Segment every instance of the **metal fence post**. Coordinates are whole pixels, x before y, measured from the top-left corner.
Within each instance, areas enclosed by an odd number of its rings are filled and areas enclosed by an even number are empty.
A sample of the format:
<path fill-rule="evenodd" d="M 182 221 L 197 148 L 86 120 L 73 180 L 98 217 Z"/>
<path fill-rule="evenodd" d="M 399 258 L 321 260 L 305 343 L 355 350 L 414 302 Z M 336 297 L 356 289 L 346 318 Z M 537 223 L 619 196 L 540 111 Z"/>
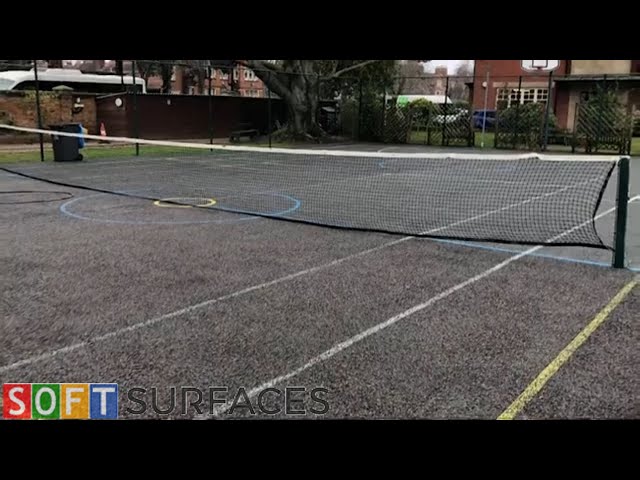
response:
<path fill-rule="evenodd" d="M 552 85 L 553 71 L 549 71 L 549 76 L 547 94 L 547 100 L 545 108 L 544 124 L 543 131 L 543 138 L 542 151 L 547 151 L 550 119 L 549 117 L 551 112 L 550 108 L 552 97 L 551 98 Z"/>
<path fill-rule="evenodd" d="M 270 149 L 272 146 L 272 103 L 271 88 L 267 87 L 268 99 L 268 143 Z M 268 72 L 269 84 L 271 79 L 271 72 Z"/>
<path fill-rule="evenodd" d="M 213 121 L 213 115 L 212 92 L 212 82 L 213 68 L 210 66 L 207 67 L 208 81 L 208 121 L 209 139 L 209 143 L 213 145 L 213 137 L 214 133 L 213 128 L 214 128 Z"/>
<path fill-rule="evenodd" d="M 134 59 L 132 62 L 132 70 L 133 92 L 133 108 L 134 126 L 134 137 L 137 138 L 139 137 L 139 124 L 137 104 L 137 96 L 136 73 L 136 62 Z M 139 157 L 139 143 L 135 142 L 135 155 Z"/>
<path fill-rule="evenodd" d="M 35 83 L 36 105 L 37 121 L 38 125 L 38 129 L 43 129 L 42 121 L 40 99 L 40 88 L 39 84 L 38 75 L 37 60 L 33 60 L 34 75 Z M 44 153 L 43 134 L 39 132 L 39 139 L 40 159 L 43 163 L 44 159 Z"/>
<path fill-rule="evenodd" d="M 387 100 L 386 87 L 385 85 L 383 93 L 382 108 L 382 127 L 381 131 L 382 141 L 384 144 L 386 141 L 386 113 L 387 105 L 386 107 Z"/>
<path fill-rule="evenodd" d="M 445 91 L 445 95 L 443 109 L 443 113 L 442 134 L 441 145 L 444 146 L 446 141 L 446 130 L 448 103 L 447 103 L 449 91 L 449 76 L 447 76 L 446 79 Z"/>
<path fill-rule="evenodd" d="M 321 100 L 320 79 L 321 78 L 319 73 L 318 72 L 316 79 L 317 84 L 316 87 L 316 96 L 317 96 L 316 100 L 317 102 L 315 114 L 315 122 L 318 127 L 320 126 L 320 122 Z"/>
<path fill-rule="evenodd" d="M 362 105 L 363 95 L 362 76 L 358 79 L 359 89 L 358 109 L 357 112 L 357 125 L 356 140 L 359 141 L 361 140 L 362 116 Z"/>
<path fill-rule="evenodd" d="M 487 69 L 486 76 L 485 84 L 484 101 L 482 126 L 481 143 L 481 148 L 484 148 L 485 139 L 486 125 L 486 120 L 488 100 L 489 85 L 490 77 L 489 69 Z M 474 80 L 475 82 L 475 77 Z"/>
<path fill-rule="evenodd" d="M 517 95 L 516 110 L 514 126 L 514 130 L 512 146 L 513 149 L 517 149 L 519 145 L 518 143 L 519 133 L 520 105 L 522 98 L 522 76 L 520 75 L 519 77 Z"/>

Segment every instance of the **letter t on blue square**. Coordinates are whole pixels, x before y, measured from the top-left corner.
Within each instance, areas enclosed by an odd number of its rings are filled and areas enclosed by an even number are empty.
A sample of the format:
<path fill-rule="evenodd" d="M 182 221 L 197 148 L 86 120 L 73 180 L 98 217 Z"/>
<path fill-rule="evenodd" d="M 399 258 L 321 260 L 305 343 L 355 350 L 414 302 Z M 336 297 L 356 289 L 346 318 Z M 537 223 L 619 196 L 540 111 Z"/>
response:
<path fill-rule="evenodd" d="M 117 419 L 118 415 L 118 384 L 90 384 L 90 419 Z"/>

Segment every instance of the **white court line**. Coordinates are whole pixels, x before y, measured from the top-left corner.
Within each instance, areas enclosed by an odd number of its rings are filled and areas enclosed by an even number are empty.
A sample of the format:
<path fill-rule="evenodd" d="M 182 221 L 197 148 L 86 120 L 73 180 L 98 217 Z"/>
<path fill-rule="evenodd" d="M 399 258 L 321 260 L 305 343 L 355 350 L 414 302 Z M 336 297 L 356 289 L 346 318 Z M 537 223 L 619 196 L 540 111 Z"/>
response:
<path fill-rule="evenodd" d="M 415 238 L 414 236 L 406 236 L 394 241 L 388 242 L 376 247 L 369 249 L 337 259 L 331 262 L 297 272 L 271 281 L 256 285 L 213 299 L 202 302 L 173 312 L 122 328 L 94 338 L 45 353 L 27 358 L 4 366 L 0 366 L 0 373 L 41 361 L 48 360 L 58 355 L 68 353 L 85 347 L 91 344 L 100 342 L 119 335 L 154 325 L 158 323 L 196 310 L 229 299 L 274 285 L 311 273 L 323 270 L 342 263 L 349 260 L 354 259 Z M 526 200 L 455 222 L 449 225 L 435 228 L 421 233 L 421 235 L 431 234 L 469 222 L 500 211 L 533 201 L 536 197 Z M 570 187 L 566 187 L 557 191 L 548 193 L 538 198 L 546 197 L 562 191 Z"/>
<path fill-rule="evenodd" d="M 494 184 L 517 185 L 521 185 L 527 187 L 554 188 L 554 187 L 559 188 L 574 185 L 552 184 L 533 184 L 524 180 L 516 181 L 506 181 L 482 179 L 471 179 L 461 176 L 447 176 L 447 181 L 452 180 L 459 180 L 468 183 L 485 183 Z M 408 177 L 412 179 L 432 179 L 434 174 L 426 173 L 415 173 L 393 172 L 385 172 L 381 174 L 390 177 Z M 600 178 L 596 177 L 592 181 Z"/>
<path fill-rule="evenodd" d="M 349 143 L 347 144 L 342 144 L 331 146 L 327 146 L 323 148 L 327 149 L 339 149 L 345 147 L 358 146 L 358 144 L 354 143 Z"/>
<path fill-rule="evenodd" d="M 265 170 L 253 167 L 249 167 L 237 165 L 226 165 L 218 164 L 220 165 L 216 165 L 216 167 L 229 168 L 246 170 L 259 171 L 263 171 Z"/>
<path fill-rule="evenodd" d="M 202 302 L 146 321 L 131 325 L 85 341 L 74 344 L 39 355 L 31 357 L 0 367 L 0 374 L 26 365 L 42 361 L 83 348 L 92 344 L 104 341 L 119 335 L 154 325 L 163 321 L 186 314 L 205 307 L 255 291 L 259 290 L 309 274 L 329 268 L 355 258 L 360 257 L 409 240 L 415 237 L 408 236 L 385 244 L 337 259 L 331 262 L 300 271 L 263 283 L 246 288 L 220 297 Z"/>
<path fill-rule="evenodd" d="M 344 350 L 374 334 L 379 332 L 407 317 L 424 309 L 466 287 L 483 279 L 525 256 L 529 255 L 545 247 L 545 245 L 539 245 L 519 253 L 476 275 L 444 291 L 420 304 L 414 306 L 401 313 L 371 327 L 323 352 L 296 369 L 290 372 L 274 378 L 254 388 L 247 393 L 249 400 L 261 392 L 295 376 L 316 365 L 329 359 Z M 232 404 L 228 404 L 211 410 L 212 414 L 202 414 L 196 418 L 203 419 L 213 416 L 218 416 L 231 408 Z M 551 243 L 590 223 L 590 219 L 560 234 L 549 239 L 544 243 Z M 616 210 L 616 208 L 612 208 L 595 217 L 597 219 Z"/>

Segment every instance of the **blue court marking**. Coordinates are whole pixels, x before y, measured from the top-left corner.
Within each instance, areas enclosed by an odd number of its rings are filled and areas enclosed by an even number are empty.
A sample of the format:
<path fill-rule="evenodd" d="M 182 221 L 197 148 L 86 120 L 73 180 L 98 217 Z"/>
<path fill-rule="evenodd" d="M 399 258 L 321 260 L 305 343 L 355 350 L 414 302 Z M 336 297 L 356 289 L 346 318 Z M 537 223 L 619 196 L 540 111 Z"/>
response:
<path fill-rule="evenodd" d="M 518 250 L 478 244 L 462 241 L 443 239 L 437 239 L 429 238 L 429 240 L 441 243 L 451 244 L 466 247 L 497 252 L 517 254 L 521 253 L 525 250 Z M 560 261 L 590 265 L 595 266 L 612 268 L 611 263 L 599 261 L 560 256 L 541 253 L 532 253 L 527 255 L 528 256 L 546 258 Z M 640 268 L 632 267 L 626 267 L 626 269 L 635 272 L 640 272 Z"/>
<path fill-rule="evenodd" d="M 197 220 L 189 221 L 160 221 L 126 220 L 110 219 L 90 217 L 70 211 L 69 207 L 78 201 L 101 196 L 108 194 L 100 194 L 78 197 L 61 204 L 59 208 L 60 212 L 70 217 L 82 220 L 113 224 L 152 225 L 177 225 L 200 224 L 230 224 L 263 218 L 259 216 L 249 216 L 244 218 L 230 219 Z M 271 193 L 267 194 L 261 194 L 285 198 L 293 202 L 293 206 L 285 210 L 273 212 L 259 212 L 244 210 L 236 210 L 224 207 L 215 209 L 241 214 L 254 215 L 283 216 L 296 210 L 300 207 L 301 201 L 289 195 Z"/>
<path fill-rule="evenodd" d="M 215 209 L 218 210 L 244 214 L 261 215 L 283 217 L 286 215 L 299 209 L 301 204 L 300 200 L 294 197 L 285 194 L 269 193 L 257 193 L 253 195 L 266 195 L 284 198 L 293 202 L 293 205 L 289 208 L 281 211 L 273 212 L 262 212 L 240 209 L 235 209 L 230 207 L 226 207 L 220 202 L 217 204 Z M 233 198 L 233 196 L 228 196 L 225 198 Z M 249 195 L 240 195 L 245 197 Z"/>

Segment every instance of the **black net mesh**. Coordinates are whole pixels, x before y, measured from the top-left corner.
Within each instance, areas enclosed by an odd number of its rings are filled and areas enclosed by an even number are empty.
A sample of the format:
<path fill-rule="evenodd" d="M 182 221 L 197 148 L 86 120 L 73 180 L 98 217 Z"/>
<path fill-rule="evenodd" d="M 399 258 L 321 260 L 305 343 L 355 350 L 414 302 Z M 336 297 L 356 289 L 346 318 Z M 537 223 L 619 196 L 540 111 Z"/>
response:
<path fill-rule="evenodd" d="M 135 156 L 133 143 L 105 137 L 100 146 L 87 151 L 82 162 L 34 162 L 4 166 L 6 171 L 54 183 L 158 201 L 183 204 L 206 210 L 221 210 L 328 226 L 422 236 L 528 244 L 559 244 L 611 248 L 610 242 L 600 240 L 594 220 L 605 188 L 616 165 L 616 157 L 565 157 L 536 155 L 402 154 L 327 150 L 323 151 L 212 145 L 138 140 L 143 156 Z M 55 142 L 64 138 L 76 141 L 73 133 L 48 132 Z"/>

